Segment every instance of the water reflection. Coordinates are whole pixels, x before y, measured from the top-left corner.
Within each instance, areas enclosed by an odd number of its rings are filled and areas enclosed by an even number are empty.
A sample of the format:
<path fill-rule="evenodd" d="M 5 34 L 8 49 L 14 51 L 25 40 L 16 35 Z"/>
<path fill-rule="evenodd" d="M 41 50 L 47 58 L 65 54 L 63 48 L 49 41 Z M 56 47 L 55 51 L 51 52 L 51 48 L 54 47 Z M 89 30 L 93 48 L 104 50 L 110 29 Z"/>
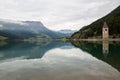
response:
<path fill-rule="evenodd" d="M 103 46 L 103 53 L 105 58 L 106 58 L 109 52 L 109 41 L 103 41 L 102 46 L 103 44 L 102 48 Z"/>
<path fill-rule="evenodd" d="M 115 68 L 120 71 L 120 58 L 119 60 L 120 56 L 120 42 L 114 42 L 104 41 L 102 42 L 73 42 L 72 44 L 77 47 L 81 49 L 86 52 L 87 52 L 97 58 L 101 60 L 106 62 Z"/>
<path fill-rule="evenodd" d="M 52 49 L 62 47 L 65 45 L 68 45 L 69 47 L 70 43 L 55 42 L 52 42 L 46 45 L 43 43 L 39 45 L 36 43 L 37 44 L 33 43 L 20 42 L 22 43 L 18 42 L 13 42 L 15 43 L 9 43 L 8 45 L 2 46 L 0 48 L 0 60 L 5 60 L 9 59 L 10 60 L 11 59 L 12 61 L 13 58 L 18 59 L 31 59 L 42 58 L 46 52 Z"/>
<path fill-rule="evenodd" d="M 40 44 L 40 45 L 32 43 L 10 43 L 4 46 L 0 47 L 0 80 L 75 80 L 116 80 L 120 79 L 120 72 L 118 71 L 120 68 L 116 66 L 119 66 L 118 62 L 119 60 L 118 58 L 120 54 L 117 54 L 120 52 L 116 52 L 116 54 L 112 54 L 111 49 L 116 51 L 116 47 L 114 46 L 118 46 L 119 43 L 117 43 L 113 42 L 117 45 L 113 45 L 113 43 L 111 43 L 107 46 L 105 42 L 104 46 L 105 44 L 105 48 L 104 50 L 109 50 L 107 54 L 108 54 L 106 58 L 104 56 L 102 52 L 102 46 L 102 42 L 93 43 L 87 42 L 80 42 L 72 43 L 77 47 L 75 47 L 68 42 L 67 43 L 57 42 L 52 42 L 46 45 L 42 44 Z M 120 50 L 120 45 L 117 49 L 119 48 Z M 116 58 L 116 60 L 112 60 L 115 58 Z M 114 66 L 115 68 L 111 67 Z M 106 47 L 110 47 L 108 48 L 106 48 Z"/>

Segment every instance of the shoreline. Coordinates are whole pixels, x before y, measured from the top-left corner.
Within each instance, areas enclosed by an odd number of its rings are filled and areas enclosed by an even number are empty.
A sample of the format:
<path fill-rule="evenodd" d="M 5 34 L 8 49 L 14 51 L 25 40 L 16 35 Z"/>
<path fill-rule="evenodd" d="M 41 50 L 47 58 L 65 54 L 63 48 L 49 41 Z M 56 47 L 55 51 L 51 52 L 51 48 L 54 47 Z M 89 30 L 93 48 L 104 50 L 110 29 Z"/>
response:
<path fill-rule="evenodd" d="M 70 41 L 120 41 L 120 39 L 73 39 Z"/>

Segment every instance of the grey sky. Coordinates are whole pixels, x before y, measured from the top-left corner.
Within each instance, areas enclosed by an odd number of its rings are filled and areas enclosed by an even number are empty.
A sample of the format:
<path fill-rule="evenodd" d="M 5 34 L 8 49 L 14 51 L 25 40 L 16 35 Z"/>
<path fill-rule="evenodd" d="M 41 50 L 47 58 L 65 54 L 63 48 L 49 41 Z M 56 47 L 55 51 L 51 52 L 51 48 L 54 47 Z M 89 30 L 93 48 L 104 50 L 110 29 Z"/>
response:
<path fill-rule="evenodd" d="M 110 12 L 114 9 L 120 4 L 120 0 L 0 0 L 0 19 L 4 19 L 21 20 L 37 20 L 41 21 L 44 25 L 50 29 L 54 30 L 67 29 L 79 30 L 82 27 L 91 23 L 97 19 L 98 19 L 104 16 Z"/>

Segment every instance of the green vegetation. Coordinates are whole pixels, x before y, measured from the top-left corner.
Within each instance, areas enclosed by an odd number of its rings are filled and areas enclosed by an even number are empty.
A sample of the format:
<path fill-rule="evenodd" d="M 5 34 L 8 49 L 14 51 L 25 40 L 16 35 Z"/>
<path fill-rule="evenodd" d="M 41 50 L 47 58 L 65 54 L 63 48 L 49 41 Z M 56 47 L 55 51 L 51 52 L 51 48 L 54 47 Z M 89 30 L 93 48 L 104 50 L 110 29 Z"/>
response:
<path fill-rule="evenodd" d="M 3 46 L 7 45 L 7 42 L 5 40 L 9 39 L 8 38 L 3 36 L 0 36 L 0 47 Z"/>
<path fill-rule="evenodd" d="M 8 44 L 6 41 L 0 41 L 0 47 L 2 47 Z"/>
<path fill-rule="evenodd" d="M 41 36 L 31 37 L 23 40 L 26 42 L 33 43 L 37 43 L 39 45 L 44 43 L 44 44 L 48 43 L 52 40 L 49 36 L 45 35 L 43 36 Z"/>
<path fill-rule="evenodd" d="M 67 42 L 69 40 L 65 37 L 57 39 L 58 41 Z"/>
<path fill-rule="evenodd" d="M 0 41 L 5 41 L 7 38 L 8 37 L 0 36 Z"/>
<path fill-rule="evenodd" d="M 71 38 L 74 39 L 80 39 L 94 37 L 101 38 L 102 32 L 102 28 L 105 21 L 106 21 L 109 27 L 109 32 L 110 30 L 109 34 L 110 34 L 112 38 L 120 38 L 120 6 L 117 8 L 109 14 L 102 18 L 96 21 L 89 25 L 84 27 L 77 32 L 72 35 Z"/>

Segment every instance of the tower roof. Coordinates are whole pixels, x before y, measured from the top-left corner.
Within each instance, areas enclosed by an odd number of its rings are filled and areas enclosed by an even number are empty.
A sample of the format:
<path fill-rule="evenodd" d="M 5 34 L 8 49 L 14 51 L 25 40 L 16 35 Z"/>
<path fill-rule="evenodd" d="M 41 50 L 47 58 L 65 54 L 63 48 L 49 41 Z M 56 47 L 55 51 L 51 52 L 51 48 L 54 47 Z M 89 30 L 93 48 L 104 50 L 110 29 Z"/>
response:
<path fill-rule="evenodd" d="M 106 22 L 104 22 L 103 28 L 108 28 L 108 26 Z"/>

